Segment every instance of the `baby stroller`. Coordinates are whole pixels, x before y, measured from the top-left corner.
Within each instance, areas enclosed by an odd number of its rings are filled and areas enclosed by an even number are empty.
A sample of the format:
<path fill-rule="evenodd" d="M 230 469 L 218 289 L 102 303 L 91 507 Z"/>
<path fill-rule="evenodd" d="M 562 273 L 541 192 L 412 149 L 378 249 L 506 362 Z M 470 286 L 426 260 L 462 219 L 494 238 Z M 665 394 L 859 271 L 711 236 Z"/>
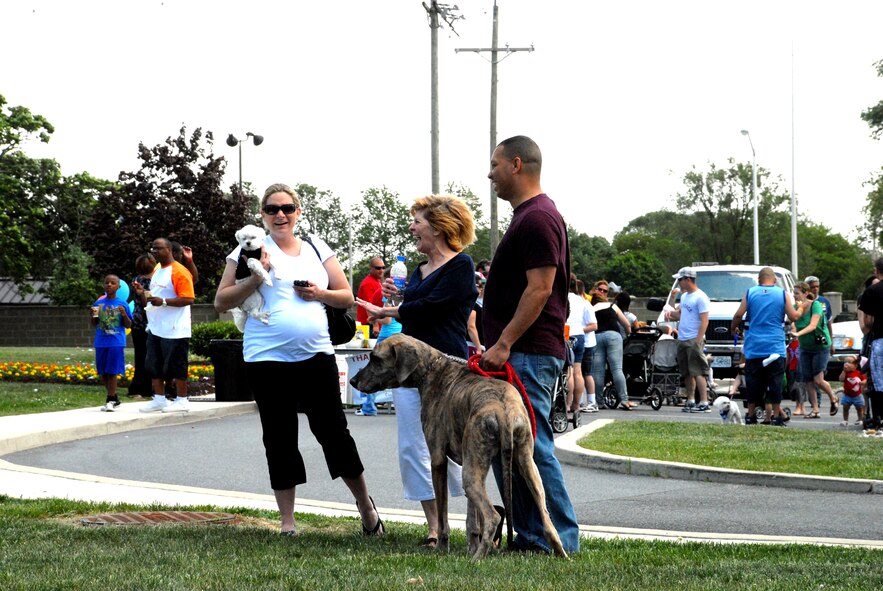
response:
<path fill-rule="evenodd" d="M 651 356 L 651 390 L 658 390 L 658 394 L 667 405 L 677 405 L 682 403 L 684 399 L 681 388 L 681 380 L 677 359 L 677 340 L 673 339 L 656 340 Z"/>
<path fill-rule="evenodd" d="M 565 343 L 565 362 L 562 370 L 557 377 L 553 390 L 553 397 L 550 416 L 549 419 L 554 433 L 562 433 L 566 431 L 569 422 L 573 422 L 573 428 L 575 429 L 581 426 L 581 412 L 574 412 L 572 419 L 568 421 L 567 397 L 568 393 L 567 386 L 568 371 L 573 365 L 573 340 L 569 339 Z"/>
<path fill-rule="evenodd" d="M 639 400 L 641 404 L 648 404 L 657 411 L 661 408 L 663 400 L 661 388 L 655 387 L 652 381 L 653 368 L 650 360 L 654 347 L 660 335 L 660 331 L 655 326 L 648 326 L 630 334 L 626 339 L 623 346 L 623 372 L 626 378 L 627 398 Z M 608 408 L 615 408 L 618 404 L 617 393 L 608 370 L 606 377 L 603 393 L 604 402 Z"/>

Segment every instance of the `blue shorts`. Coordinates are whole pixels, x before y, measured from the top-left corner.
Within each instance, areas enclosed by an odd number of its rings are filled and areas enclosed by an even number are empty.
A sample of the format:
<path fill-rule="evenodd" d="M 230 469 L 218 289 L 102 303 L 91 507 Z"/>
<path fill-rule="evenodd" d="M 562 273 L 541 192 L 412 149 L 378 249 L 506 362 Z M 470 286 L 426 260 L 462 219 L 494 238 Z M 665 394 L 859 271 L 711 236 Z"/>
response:
<path fill-rule="evenodd" d="M 828 349 L 824 349 L 816 351 L 809 351 L 801 348 L 799 357 L 798 370 L 799 380 L 806 383 L 814 381 L 814 377 L 819 374 L 823 374 L 826 370 L 830 353 Z"/>
<path fill-rule="evenodd" d="M 583 359 L 584 355 L 585 347 L 585 334 L 572 337 L 573 341 L 573 359 L 574 363 L 581 363 Z"/>
<path fill-rule="evenodd" d="M 864 399 L 863 395 L 860 394 L 856 396 L 850 396 L 844 393 L 840 400 L 841 405 L 846 406 L 851 405 L 857 408 L 865 406 Z"/>
<path fill-rule="evenodd" d="M 120 375 L 125 374 L 125 370 L 124 347 L 95 347 L 96 357 L 96 373 L 99 375 Z"/>

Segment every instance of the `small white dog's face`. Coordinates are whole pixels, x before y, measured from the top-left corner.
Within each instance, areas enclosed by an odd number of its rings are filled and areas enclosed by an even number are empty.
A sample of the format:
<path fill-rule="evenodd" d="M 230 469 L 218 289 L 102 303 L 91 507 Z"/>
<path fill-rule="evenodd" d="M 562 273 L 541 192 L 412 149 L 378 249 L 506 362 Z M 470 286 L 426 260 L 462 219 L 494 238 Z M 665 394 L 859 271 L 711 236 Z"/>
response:
<path fill-rule="evenodd" d="M 250 251 L 260 250 L 266 235 L 265 231 L 260 227 L 253 225 L 246 225 L 235 233 L 236 239 L 243 250 Z"/>
<path fill-rule="evenodd" d="M 714 400 L 713 405 L 718 411 L 722 420 L 725 422 L 742 423 L 741 411 L 739 410 L 738 403 L 725 396 L 719 396 Z"/>

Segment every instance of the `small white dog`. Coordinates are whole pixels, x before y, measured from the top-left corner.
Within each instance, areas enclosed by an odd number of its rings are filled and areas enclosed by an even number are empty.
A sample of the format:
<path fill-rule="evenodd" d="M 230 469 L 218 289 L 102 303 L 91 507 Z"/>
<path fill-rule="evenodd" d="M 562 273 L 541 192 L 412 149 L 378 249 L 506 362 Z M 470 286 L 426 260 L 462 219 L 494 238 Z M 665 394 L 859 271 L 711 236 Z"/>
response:
<path fill-rule="evenodd" d="M 261 247 L 266 235 L 264 230 L 254 225 L 246 225 L 234 234 L 241 248 L 240 259 L 236 271 L 236 284 L 240 283 L 253 275 L 258 275 L 262 277 L 265 284 L 272 287 L 273 284 L 269 274 L 260 263 Z M 234 322 L 239 331 L 244 332 L 245 324 L 248 316 L 252 316 L 265 324 L 269 323 L 269 312 L 263 312 L 263 298 L 258 290 L 254 290 L 237 308 L 230 309 Z"/>
<path fill-rule="evenodd" d="M 714 400 L 713 405 L 718 411 L 723 422 L 725 423 L 744 424 L 744 420 L 742 416 L 741 411 L 737 402 L 732 400 L 726 396 L 719 396 Z"/>

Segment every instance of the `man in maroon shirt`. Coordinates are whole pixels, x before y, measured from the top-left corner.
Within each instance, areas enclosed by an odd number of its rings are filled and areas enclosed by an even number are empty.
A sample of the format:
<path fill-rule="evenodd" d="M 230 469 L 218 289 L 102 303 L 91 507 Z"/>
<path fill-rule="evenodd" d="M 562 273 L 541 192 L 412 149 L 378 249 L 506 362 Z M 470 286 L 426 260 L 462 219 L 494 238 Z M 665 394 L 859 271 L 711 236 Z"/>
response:
<path fill-rule="evenodd" d="M 554 382 L 563 369 L 565 348 L 564 337 L 570 270 L 570 252 L 565 223 L 551 199 L 543 193 L 540 183 L 542 156 L 536 142 L 524 136 L 516 136 L 499 143 L 492 156 L 489 176 L 499 197 L 513 206 L 512 220 L 494 255 L 485 288 L 483 311 L 484 336 L 487 349 L 482 358 L 482 367 L 498 371 L 508 360 L 522 382 L 535 413 L 536 431 L 534 459 L 543 482 L 548 510 L 566 551 L 572 553 L 579 550 L 579 527 L 564 481 L 560 464 L 554 454 L 553 434 L 549 420 Z M 513 526 L 518 535 L 514 543 L 520 548 L 550 551 L 544 539 L 540 515 L 522 479 L 513 477 Z M 494 467 L 499 482 L 498 461 Z"/>
<path fill-rule="evenodd" d="M 373 301 L 373 297 L 376 291 L 380 289 L 382 280 L 386 266 L 381 257 L 373 257 L 369 263 L 369 270 L 368 274 L 363 280 L 360 285 L 357 293 L 357 297 L 366 301 Z M 357 321 L 362 324 L 368 324 L 368 319 L 367 312 L 363 306 L 357 306 Z M 372 324 L 371 331 L 371 337 L 376 339 L 375 328 Z"/>

